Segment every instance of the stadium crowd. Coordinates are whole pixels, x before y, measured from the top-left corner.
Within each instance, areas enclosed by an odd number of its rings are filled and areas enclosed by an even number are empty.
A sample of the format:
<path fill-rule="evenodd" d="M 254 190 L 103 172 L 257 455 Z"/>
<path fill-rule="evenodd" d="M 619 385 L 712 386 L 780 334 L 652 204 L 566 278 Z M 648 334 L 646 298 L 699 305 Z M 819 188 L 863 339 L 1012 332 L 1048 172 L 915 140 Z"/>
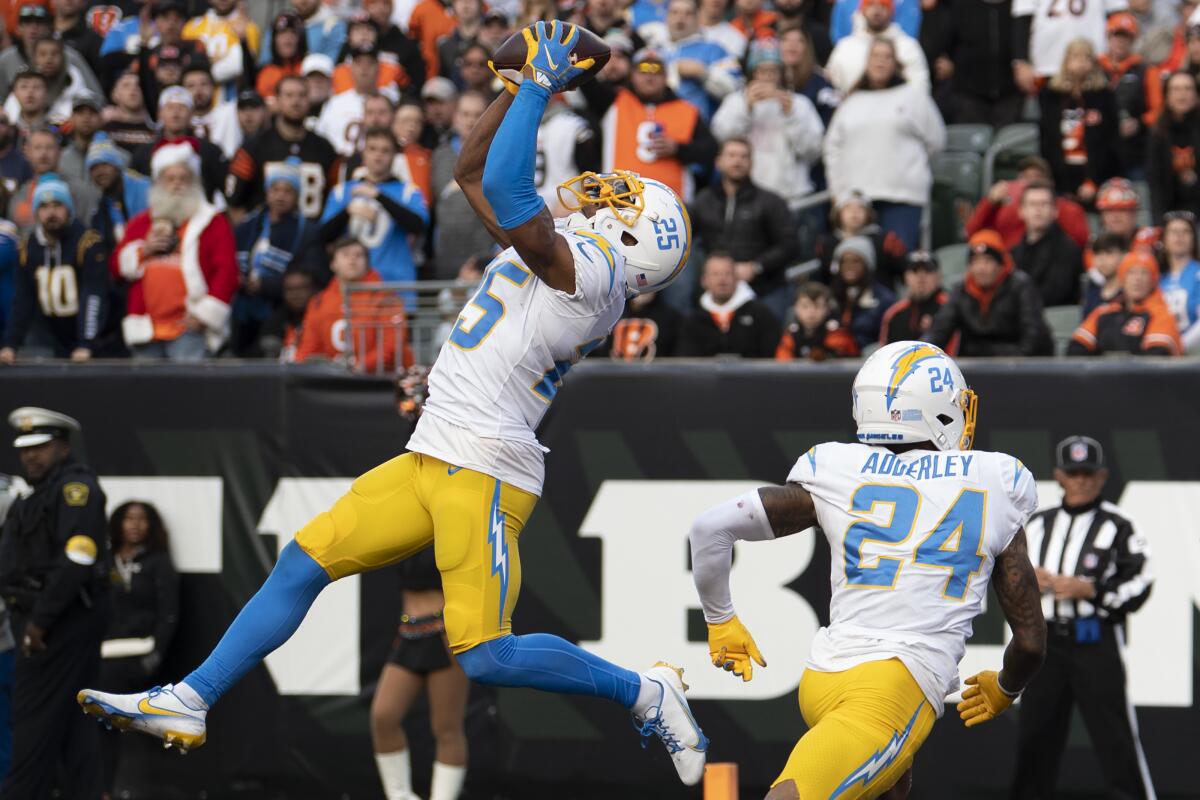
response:
<path fill-rule="evenodd" d="M 881 343 L 922 337 L 962 356 L 1051 355 L 1057 349 L 1049 318 L 1067 323 L 1058 352 L 1178 355 L 1200 346 L 1200 264 L 1197 260 L 1200 14 L 1189 0 L 729 0 L 290 0 L 128 0 L 89 6 L 81 0 L 11 0 L 1 4 L 9 44 L 0 54 L 0 210 L 0 365 L 38 357 L 195 360 L 226 357 L 345 361 L 367 369 L 397 369 L 413 362 L 405 326 L 430 311 L 452 321 L 496 249 L 452 177 L 459 143 L 503 87 L 488 68 L 489 55 L 517 29 L 537 19 L 564 18 L 604 36 L 613 54 L 595 81 L 555 99 L 540 126 L 536 181 L 550 209 L 562 214 L 556 186 L 580 172 L 629 169 L 673 186 L 689 205 L 694 235 L 693 266 L 676 287 L 632 299 L 605 350 L 616 358 L 737 356 L 786 360 L 856 357 Z M 1036 119 L 1037 148 L 953 221 L 966 244 L 965 267 L 948 277 L 928 244 L 931 217 L 956 211 L 930 205 L 936 164 L 954 130 L 970 125 L 1002 129 Z M 348 288 L 380 281 L 408 286 L 354 295 Z"/>

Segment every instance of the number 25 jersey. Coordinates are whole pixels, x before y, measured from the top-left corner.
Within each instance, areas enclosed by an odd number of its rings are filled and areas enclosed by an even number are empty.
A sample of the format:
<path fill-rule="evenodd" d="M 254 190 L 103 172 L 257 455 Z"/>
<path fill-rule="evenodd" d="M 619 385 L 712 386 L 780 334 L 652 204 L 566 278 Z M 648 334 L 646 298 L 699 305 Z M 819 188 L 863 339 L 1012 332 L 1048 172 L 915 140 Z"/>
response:
<path fill-rule="evenodd" d="M 623 256 L 590 228 L 567 230 L 563 221 L 557 232 L 568 240 L 574 258 L 576 287 L 573 295 L 553 289 L 536 277 L 512 247 L 502 252 L 488 265 L 479 288 L 460 314 L 431 371 L 428 400 L 407 448 L 483 473 L 540 496 L 544 474 L 544 451 L 534 433 L 569 369 L 603 341 L 623 312 L 626 288 Z"/>
<path fill-rule="evenodd" d="M 867 661 L 897 658 L 904 663 L 940 716 L 945 695 L 958 689 L 958 665 L 972 631 L 972 620 L 981 612 L 994 561 L 1037 509 L 1036 484 L 1030 472 L 1014 457 L 996 452 L 911 450 L 897 455 L 883 446 L 826 442 L 815 447 L 799 459 L 787 478 L 809 491 L 831 551 L 830 625 L 820 630 L 812 643 L 808 667 L 817 671 L 837 672 Z"/>

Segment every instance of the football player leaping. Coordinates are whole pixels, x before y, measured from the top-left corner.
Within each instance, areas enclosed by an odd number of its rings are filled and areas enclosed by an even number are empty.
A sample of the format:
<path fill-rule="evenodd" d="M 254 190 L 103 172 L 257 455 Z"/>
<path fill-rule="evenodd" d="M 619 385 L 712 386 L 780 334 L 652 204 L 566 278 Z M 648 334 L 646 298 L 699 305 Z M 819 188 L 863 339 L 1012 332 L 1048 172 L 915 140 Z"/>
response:
<path fill-rule="evenodd" d="M 918 342 L 898 342 L 880 349 L 864 363 L 853 384 L 853 409 L 859 444 L 825 443 L 812 448 L 796 462 L 784 486 L 759 489 L 713 508 L 696 521 L 690 534 L 694 576 L 708 624 L 712 663 L 750 681 L 754 662 L 766 666 L 752 638 L 733 610 L 728 581 L 734 541 L 767 541 L 820 525 L 831 549 L 830 625 L 817 632 L 799 688 L 799 705 L 808 727 L 766 798 L 773 800 L 907 797 L 912 760 L 943 708 L 943 698 L 958 688 L 958 666 L 991 578 L 1013 634 L 1000 672 L 984 671 L 970 678 L 958 709 L 968 727 L 985 722 L 1008 708 L 1042 663 L 1046 634 L 1036 577 L 1028 557 L 1023 526 L 1037 507 L 1035 480 L 1017 459 L 1001 453 L 972 451 L 976 402 L 955 362 L 937 347 Z"/>
<path fill-rule="evenodd" d="M 631 709 L 644 736 L 656 735 L 664 742 L 684 783 L 693 784 L 702 777 L 707 741 L 688 710 L 680 671 L 661 663 L 641 674 L 616 666 L 560 638 L 544 634 L 513 636 L 510 619 L 522 583 L 517 539 L 543 489 L 543 451 L 534 432 L 568 370 L 604 339 L 620 316 L 627 296 L 664 287 L 682 271 L 690 248 L 690 221 L 679 199 L 665 185 L 627 173 L 581 176 L 563 185 L 574 214 L 558 228 L 533 186 L 537 128 L 550 97 L 591 64 L 590 58 L 571 65 L 571 51 L 578 33 L 574 27 L 540 22 L 526 33 L 528 56 L 521 84 L 495 101 L 463 144 L 455 177 L 483 222 L 505 250 L 490 263 L 478 292 L 462 312 L 431 373 L 426 408 L 408 445 L 410 451 L 363 475 L 331 509 L 309 522 L 284 549 L 268 580 L 237 617 L 211 656 L 180 683 L 128 696 L 85 690 L 78 695 L 85 711 L 122 728 L 138 730 L 187 748 L 204 743 L 206 712 L 233 683 L 291 636 L 321 590 L 333 580 L 391 564 L 433 544 L 444 587 L 446 634 L 459 663 L 473 681 L 603 697 Z"/>

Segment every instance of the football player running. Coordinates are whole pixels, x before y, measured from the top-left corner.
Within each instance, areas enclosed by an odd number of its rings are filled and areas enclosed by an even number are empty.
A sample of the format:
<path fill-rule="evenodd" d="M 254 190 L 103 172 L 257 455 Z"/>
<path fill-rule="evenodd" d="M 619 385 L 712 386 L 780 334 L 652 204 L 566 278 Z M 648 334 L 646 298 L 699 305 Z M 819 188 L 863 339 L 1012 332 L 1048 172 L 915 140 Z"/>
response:
<path fill-rule="evenodd" d="M 764 487 L 710 509 L 695 522 L 690 535 L 694 577 L 708 625 L 709 649 L 714 665 L 750 681 L 754 663 L 767 664 L 733 607 L 728 584 L 734 541 L 769 541 L 820 525 L 831 550 L 830 624 L 816 634 L 799 688 L 799 705 L 808 727 L 767 796 L 768 800 L 907 797 L 912 760 L 943 708 L 943 697 L 958 689 L 958 667 L 991 579 L 1013 633 L 999 672 L 986 671 L 969 678 L 958 709 L 968 727 L 990 720 L 1008 708 L 1037 671 L 1044 657 L 1046 631 L 1037 582 L 1027 554 L 1024 525 L 1038 504 L 1034 478 L 1014 456 L 972 450 L 977 402 L 954 361 L 936 346 L 912 341 L 889 344 L 868 357 L 854 380 L 852 403 L 859 443 L 821 443 L 799 458 L 782 487 Z"/>
<path fill-rule="evenodd" d="M 332 508 L 309 522 L 284 549 L 268 580 L 240 613 L 210 657 L 182 682 L 127 696 L 84 690 L 78 696 L 85 711 L 121 728 L 139 730 L 185 748 L 204 743 L 208 708 L 238 679 L 291 636 L 322 589 L 335 579 L 392 564 L 433 544 L 445 594 L 444 628 L 459 664 L 477 682 L 607 698 L 631 710 L 643 736 L 657 735 L 665 744 L 683 782 L 694 785 L 702 776 L 708 742 L 688 710 L 681 671 L 661 663 L 640 674 L 614 665 L 558 637 L 544 634 L 513 636 L 510 621 L 522 581 L 517 539 L 543 489 L 543 451 L 534 433 L 568 369 L 602 341 L 620 317 L 627 295 L 662 289 L 682 271 L 690 248 L 690 221 L 679 199 L 664 185 L 626 173 L 579 176 L 563 186 L 572 215 L 558 228 L 534 186 L 535 141 L 549 98 L 593 63 L 589 58 L 572 65 L 572 48 L 579 34 L 574 26 L 540 22 L 525 31 L 528 55 L 521 82 L 494 102 L 462 145 L 455 177 L 485 226 L 505 249 L 489 264 L 479 291 L 463 310 L 430 374 L 427 404 L 404 454 L 362 475 Z"/>

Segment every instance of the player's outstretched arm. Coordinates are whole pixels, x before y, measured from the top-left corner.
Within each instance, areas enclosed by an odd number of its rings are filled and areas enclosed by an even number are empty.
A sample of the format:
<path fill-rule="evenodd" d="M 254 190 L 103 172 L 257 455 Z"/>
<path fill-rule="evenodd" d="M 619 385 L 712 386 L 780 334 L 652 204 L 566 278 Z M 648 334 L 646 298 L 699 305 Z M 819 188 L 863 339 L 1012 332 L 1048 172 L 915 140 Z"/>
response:
<path fill-rule="evenodd" d="M 1008 708 L 1040 668 L 1046 650 L 1046 629 L 1037 581 L 1028 553 L 1025 533 L 1022 529 L 997 557 L 992 580 L 1000 606 L 1012 630 L 1013 636 L 1004 653 L 1002 670 L 998 673 L 991 671 L 982 672 L 967 679 L 968 688 L 963 692 L 963 700 L 957 707 L 968 728 L 992 719 Z"/>
<path fill-rule="evenodd" d="M 815 512 L 808 492 L 795 483 L 782 487 L 768 487 L 748 493 L 710 509 L 695 521 L 689 536 L 692 556 L 693 576 L 708 625 L 709 647 L 714 666 L 729 671 L 747 681 L 752 679 L 754 661 L 765 668 L 766 663 L 753 638 L 734 612 L 729 585 L 733 548 L 736 541 L 764 541 L 791 534 L 815 525 Z"/>
<path fill-rule="evenodd" d="M 545 283 L 555 289 L 575 293 L 575 267 L 569 243 L 555 231 L 554 220 L 534 185 L 537 131 L 549 99 L 591 65 L 591 59 L 571 63 L 572 51 L 578 39 L 576 26 L 539 22 L 523 31 L 527 46 L 527 58 L 521 83 L 491 142 L 482 174 L 482 193 L 495 213 L 495 219 L 527 266 Z"/>
<path fill-rule="evenodd" d="M 495 134 L 514 98 L 508 92 L 502 92 L 491 104 L 461 144 L 460 153 L 455 164 L 454 177 L 471 206 L 494 240 L 504 249 L 512 244 L 507 234 L 497 221 L 495 212 L 483 192 L 482 181 L 487 155 Z"/>

